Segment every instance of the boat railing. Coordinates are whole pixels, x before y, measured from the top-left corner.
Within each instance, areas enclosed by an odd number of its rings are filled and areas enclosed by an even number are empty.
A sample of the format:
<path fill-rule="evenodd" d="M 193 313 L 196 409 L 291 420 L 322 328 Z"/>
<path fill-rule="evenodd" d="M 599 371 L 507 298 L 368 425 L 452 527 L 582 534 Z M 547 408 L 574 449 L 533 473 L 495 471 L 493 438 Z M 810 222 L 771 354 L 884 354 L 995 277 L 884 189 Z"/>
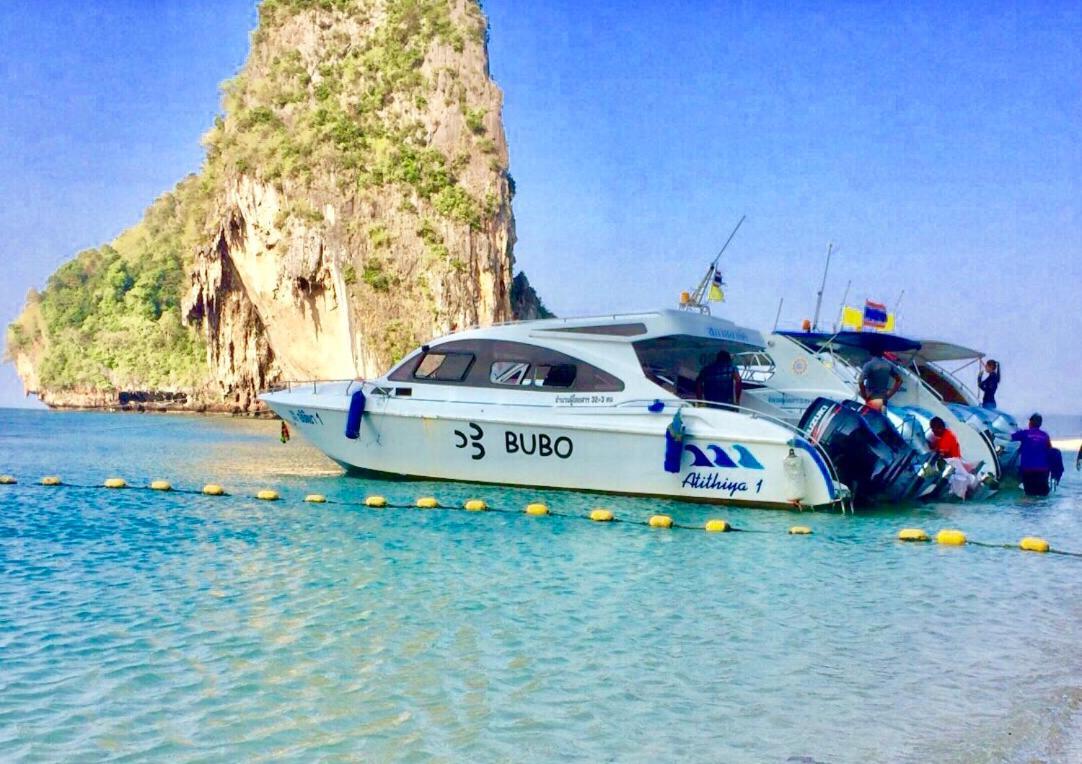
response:
<path fill-rule="evenodd" d="M 271 393 L 284 391 L 293 392 L 308 392 L 319 395 L 321 386 L 324 390 L 331 385 L 339 386 L 345 383 L 349 383 L 346 389 L 347 393 L 351 392 L 354 383 L 361 384 L 366 380 L 360 379 L 321 379 L 317 380 L 285 380 L 277 382 L 266 388 L 263 392 Z"/>
<path fill-rule="evenodd" d="M 827 466 L 831 477 L 835 482 L 839 482 L 838 473 L 829 455 L 821 445 L 808 439 L 805 433 L 798 427 L 790 422 L 758 410 L 734 404 L 722 404 L 711 401 L 677 398 L 637 399 L 619 402 L 616 407 L 650 405 L 659 402 L 669 405 L 674 404 L 678 407 L 693 409 L 715 409 L 736 412 L 757 419 L 770 422 L 783 428 L 800 438 L 817 452 Z"/>
<path fill-rule="evenodd" d="M 937 364 L 929 363 L 927 365 L 931 367 L 938 373 L 952 382 L 961 393 L 965 399 L 965 405 L 974 405 L 968 401 L 980 401 L 981 397 L 964 382 L 958 377 L 957 373 Z M 914 372 L 927 388 L 931 389 L 940 399 L 946 402 L 945 398 L 921 377 L 919 369 L 914 361 Z"/>

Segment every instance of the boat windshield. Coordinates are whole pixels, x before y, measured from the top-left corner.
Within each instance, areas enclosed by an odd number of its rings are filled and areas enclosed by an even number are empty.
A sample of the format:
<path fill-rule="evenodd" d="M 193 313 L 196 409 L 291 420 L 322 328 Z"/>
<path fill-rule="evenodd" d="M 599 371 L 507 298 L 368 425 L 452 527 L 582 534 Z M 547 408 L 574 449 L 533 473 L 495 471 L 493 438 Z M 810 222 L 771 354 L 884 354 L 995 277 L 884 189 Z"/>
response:
<path fill-rule="evenodd" d="M 735 366 L 740 370 L 741 358 L 739 354 L 747 350 L 748 345 L 714 338 L 689 335 L 669 335 L 635 342 L 633 346 L 644 374 L 651 381 L 680 397 L 692 400 L 696 398 L 696 380 L 702 368 L 714 361 L 719 351 L 726 351 L 732 354 Z"/>

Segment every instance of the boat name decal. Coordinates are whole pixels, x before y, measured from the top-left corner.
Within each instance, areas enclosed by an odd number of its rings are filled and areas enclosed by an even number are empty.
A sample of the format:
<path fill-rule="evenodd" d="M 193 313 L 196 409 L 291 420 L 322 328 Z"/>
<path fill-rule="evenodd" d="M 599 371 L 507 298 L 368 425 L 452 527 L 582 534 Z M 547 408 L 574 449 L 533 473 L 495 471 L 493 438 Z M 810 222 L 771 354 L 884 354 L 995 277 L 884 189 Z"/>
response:
<path fill-rule="evenodd" d="M 536 455 L 546 457 L 554 455 L 561 459 L 569 459 L 573 452 L 573 442 L 569 437 L 565 436 L 552 437 L 545 433 L 528 434 L 507 430 L 505 434 L 505 449 L 508 454 L 519 453 L 526 455 Z"/>
<path fill-rule="evenodd" d="M 453 431 L 458 440 L 454 447 L 461 449 L 465 448 L 469 445 L 472 445 L 474 450 L 470 459 L 477 460 L 483 459 L 486 453 L 482 440 L 484 433 L 482 428 L 475 423 L 469 421 L 468 425 L 471 431 L 470 437 L 458 429 Z"/>
<path fill-rule="evenodd" d="M 734 330 L 716 328 L 711 326 L 707 328 L 707 336 L 714 338 L 725 339 L 739 342 L 747 344 L 754 344 L 750 339 L 746 332 Z"/>
<path fill-rule="evenodd" d="M 812 402 L 811 398 L 785 393 L 778 393 L 776 394 L 769 394 L 765 397 L 767 402 L 778 407 L 803 412 Z"/>
<path fill-rule="evenodd" d="M 312 425 L 316 424 L 323 425 L 324 423 L 318 412 L 310 414 L 301 409 L 295 410 L 288 410 L 288 414 L 295 424 L 305 424 Z"/>
<path fill-rule="evenodd" d="M 726 492 L 731 498 L 737 493 L 743 493 L 749 491 L 749 485 L 747 481 L 736 481 L 720 477 L 717 472 L 701 473 L 692 471 L 683 479 L 682 486 L 696 489 L 711 490 Z M 754 485 L 755 494 L 759 494 L 764 480 L 758 480 Z"/>
<path fill-rule="evenodd" d="M 566 405 L 570 406 L 583 405 L 610 404 L 614 402 L 614 396 L 608 395 L 572 395 L 557 395 L 555 398 L 555 405 Z"/>

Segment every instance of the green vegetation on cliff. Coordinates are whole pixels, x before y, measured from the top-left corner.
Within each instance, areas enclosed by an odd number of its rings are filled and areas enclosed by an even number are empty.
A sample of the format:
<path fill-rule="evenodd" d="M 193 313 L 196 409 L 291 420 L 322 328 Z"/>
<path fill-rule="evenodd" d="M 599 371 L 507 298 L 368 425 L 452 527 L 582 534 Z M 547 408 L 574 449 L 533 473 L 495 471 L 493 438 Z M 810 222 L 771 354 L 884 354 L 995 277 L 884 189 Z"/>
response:
<path fill-rule="evenodd" d="M 309 188 L 320 178 L 334 177 L 339 191 L 347 194 L 394 184 L 432 203 L 441 216 L 479 228 L 491 209 L 457 183 L 460 164 L 432 146 L 422 118 L 441 78 L 445 102 L 439 106 L 460 109 L 479 152 L 491 153 L 491 140 L 485 137 L 484 109 L 471 108 L 456 70 L 446 67 L 426 76 L 423 66 L 431 44 L 444 44 L 461 53 L 468 34 L 483 40 L 487 26 L 478 6 L 471 5 L 470 28 L 461 28 L 453 22 L 447 0 L 396 0 L 386 3 L 386 18 L 367 34 L 349 35 L 339 26 L 320 36 L 316 61 L 296 49 L 284 50 L 264 44 L 273 30 L 289 36 L 290 30 L 281 30 L 296 14 L 309 12 L 354 22 L 361 31 L 369 21 L 370 4 L 361 0 L 265 0 L 260 9 L 260 26 L 253 35 L 253 57 L 245 71 L 223 86 L 226 117 L 218 120 L 204 140 L 208 150 L 208 171 L 212 176 L 251 173 L 265 182 Z M 306 44 L 303 32 L 297 32 L 299 45 Z"/>
<path fill-rule="evenodd" d="M 406 279 L 396 261 L 416 235 L 425 267 L 441 269 L 453 279 L 467 270 L 456 232 L 466 228 L 470 238 L 496 220 L 504 207 L 498 184 L 507 176 L 499 148 L 485 125 L 487 116 L 498 113 L 498 100 L 484 100 L 488 74 L 470 63 L 487 39 L 487 25 L 477 0 L 466 2 L 464 13 L 454 0 L 263 0 L 245 69 L 223 85 L 223 113 L 204 137 L 207 153 L 202 169 L 152 204 L 143 221 L 107 245 L 81 253 L 54 273 L 41 293 L 32 292 L 22 315 L 7 329 L 7 349 L 43 390 L 211 389 L 215 324 L 186 327 L 181 303 L 194 282 L 196 256 L 214 256 L 215 233 L 235 219 L 225 203 L 243 178 L 275 187 L 280 204 L 272 227 L 285 232 L 298 223 L 343 246 L 333 252 L 350 300 L 360 290 L 385 300 L 412 299 L 411 308 L 440 314 L 424 274 Z M 378 352 L 393 360 L 418 340 L 407 320 L 389 320 L 371 330 Z M 386 219 L 386 208 L 416 216 L 416 229 L 368 221 Z M 479 163 L 491 176 L 478 181 Z"/>
<path fill-rule="evenodd" d="M 193 388 L 207 382 L 205 347 L 196 333 L 182 324 L 180 306 L 185 274 L 185 263 L 202 233 L 194 221 L 205 219 L 205 200 L 197 178 L 189 177 L 172 192 L 164 195 L 149 208 L 142 222 L 127 231 L 111 244 L 85 251 L 55 271 L 42 294 L 31 293 L 22 316 L 7 329 L 7 351 L 10 356 L 22 354 L 39 359 L 38 376 L 41 387 L 52 390 L 90 389 L 101 390 Z"/>

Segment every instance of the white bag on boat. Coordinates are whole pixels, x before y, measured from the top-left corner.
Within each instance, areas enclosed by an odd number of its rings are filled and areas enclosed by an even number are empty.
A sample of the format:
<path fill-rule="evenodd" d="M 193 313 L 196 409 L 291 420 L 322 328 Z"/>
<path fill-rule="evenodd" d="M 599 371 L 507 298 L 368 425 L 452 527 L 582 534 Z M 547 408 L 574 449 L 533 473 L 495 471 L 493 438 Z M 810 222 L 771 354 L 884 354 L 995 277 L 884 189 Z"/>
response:
<path fill-rule="evenodd" d="M 955 468 L 949 478 L 949 489 L 951 493 L 963 500 L 973 493 L 980 484 L 980 480 L 978 476 L 968 470 L 962 459 L 955 457 L 946 459 L 947 464 Z"/>

